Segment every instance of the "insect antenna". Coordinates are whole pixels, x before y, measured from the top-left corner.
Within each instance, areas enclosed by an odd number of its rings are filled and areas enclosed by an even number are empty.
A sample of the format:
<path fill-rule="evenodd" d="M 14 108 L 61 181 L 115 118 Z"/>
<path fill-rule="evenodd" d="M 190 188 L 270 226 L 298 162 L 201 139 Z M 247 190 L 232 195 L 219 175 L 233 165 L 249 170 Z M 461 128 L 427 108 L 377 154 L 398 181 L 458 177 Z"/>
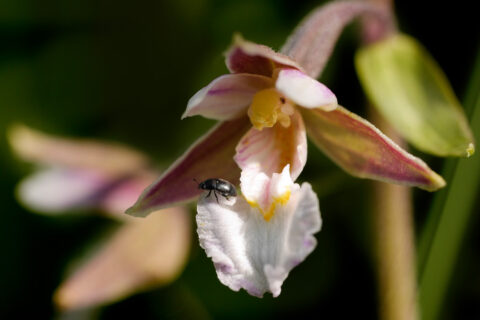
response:
<path fill-rule="evenodd" d="M 193 181 L 196 183 L 199 188 L 200 188 L 200 183 L 194 178 L 193 177 Z"/>

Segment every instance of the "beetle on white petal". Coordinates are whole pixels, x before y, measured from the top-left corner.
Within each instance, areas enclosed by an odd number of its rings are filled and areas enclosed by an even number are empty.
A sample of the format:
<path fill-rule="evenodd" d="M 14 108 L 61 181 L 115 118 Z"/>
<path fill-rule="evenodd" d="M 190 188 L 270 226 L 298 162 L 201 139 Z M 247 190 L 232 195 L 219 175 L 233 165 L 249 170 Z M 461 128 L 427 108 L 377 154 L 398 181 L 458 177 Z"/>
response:
<path fill-rule="evenodd" d="M 288 164 L 280 174 L 273 174 L 272 181 L 267 191 L 271 210 L 271 215 L 267 217 L 258 207 L 252 206 L 241 196 L 228 199 L 222 198 L 218 204 L 212 197 L 201 196 L 197 206 L 197 230 L 201 246 L 213 261 L 218 277 L 223 284 L 236 291 L 242 288 L 253 296 L 262 297 L 265 292 L 271 292 L 275 298 L 280 294 L 282 285 L 291 269 L 300 263 L 312 252 L 316 245 L 316 240 L 313 235 L 321 229 L 321 220 L 317 197 L 308 183 L 294 184 L 289 175 Z"/>

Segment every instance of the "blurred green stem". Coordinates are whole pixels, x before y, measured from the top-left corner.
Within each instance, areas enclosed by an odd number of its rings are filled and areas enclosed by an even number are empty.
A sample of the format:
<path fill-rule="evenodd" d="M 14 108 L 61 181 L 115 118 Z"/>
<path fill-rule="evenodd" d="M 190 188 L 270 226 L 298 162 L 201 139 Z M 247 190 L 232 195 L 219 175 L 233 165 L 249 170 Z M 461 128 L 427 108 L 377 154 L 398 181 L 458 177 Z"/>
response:
<path fill-rule="evenodd" d="M 413 216 L 412 198 L 410 188 L 403 186 L 379 182 L 373 182 L 373 229 L 376 253 L 378 280 L 380 319 L 391 320 L 414 320 L 418 318 L 414 239 Z M 378 21 L 367 16 L 363 21 L 363 43 L 372 43 L 392 34 L 387 30 L 380 30 Z M 376 126 L 399 145 L 405 149 L 406 145 L 393 129 L 374 109 L 370 106 L 371 120 Z M 369 0 L 372 2 L 393 11 L 393 0 Z"/>
<path fill-rule="evenodd" d="M 473 207 L 478 195 L 480 172 L 480 160 L 479 155 L 475 155 L 468 159 L 450 159 L 446 161 L 443 174 L 448 183 L 447 187 L 436 194 L 432 208 L 429 213 L 425 228 L 421 235 L 418 254 L 419 258 L 419 276 L 420 287 L 419 298 L 422 308 L 422 319 L 427 320 L 437 319 L 442 307 L 451 274 L 456 263 L 459 251 L 471 216 L 474 212 Z M 475 66 L 469 85 L 465 102 L 467 113 L 470 117 L 470 123 L 476 142 L 480 141 L 480 54 L 477 54 Z"/>
<path fill-rule="evenodd" d="M 394 320 L 417 319 L 417 313 L 415 263 L 414 236 L 412 216 L 413 215 L 411 191 L 408 187 L 379 182 L 373 182 L 373 226 L 377 263 L 380 315 L 380 319 Z M 398 143 L 402 144 L 401 140 L 377 113 L 372 110 L 373 116 L 372 120 L 381 130 Z"/>

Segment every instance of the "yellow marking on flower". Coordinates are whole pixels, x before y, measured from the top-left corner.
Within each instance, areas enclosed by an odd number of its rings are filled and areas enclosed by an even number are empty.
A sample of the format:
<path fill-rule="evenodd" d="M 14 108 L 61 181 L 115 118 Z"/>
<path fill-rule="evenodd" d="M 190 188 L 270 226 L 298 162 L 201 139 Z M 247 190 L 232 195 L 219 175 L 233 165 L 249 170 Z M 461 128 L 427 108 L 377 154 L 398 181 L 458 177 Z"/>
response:
<path fill-rule="evenodd" d="M 275 196 L 274 201 L 280 203 L 281 205 L 285 205 L 288 201 L 290 197 L 291 193 L 290 188 L 283 193 L 283 194 L 278 197 L 276 197 Z"/>
<path fill-rule="evenodd" d="M 278 120 L 282 126 L 289 127 L 291 122 L 290 117 L 293 113 L 293 108 L 290 103 L 273 88 L 261 90 L 255 94 L 247 113 L 253 126 L 257 129 L 261 130 L 266 127 L 273 127 Z"/>
<path fill-rule="evenodd" d="M 291 122 L 290 117 L 287 115 L 283 113 L 279 113 L 278 116 L 278 121 L 283 127 L 288 128 L 290 126 Z"/>
<path fill-rule="evenodd" d="M 277 205 L 278 204 L 279 204 L 283 206 L 287 204 L 291 194 L 291 192 L 288 188 L 288 190 L 278 197 L 274 197 L 272 202 L 267 210 L 263 210 L 255 200 L 250 200 L 245 197 L 245 199 L 249 205 L 253 208 L 257 208 L 263 216 L 264 220 L 268 221 L 274 216 Z"/>
<path fill-rule="evenodd" d="M 251 200 L 245 197 L 245 199 L 249 205 L 253 208 L 258 208 L 259 206 L 257 202 L 253 200 Z"/>
<path fill-rule="evenodd" d="M 276 167 L 272 170 L 275 172 L 281 172 L 284 167 L 289 163 L 291 168 L 295 160 L 297 144 L 297 140 L 296 136 L 298 133 L 297 129 L 299 123 L 292 118 L 288 119 L 295 121 L 290 123 L 290 126 L 287 127 L 275 125 L 274 130 L 273 145 L 272 149 L 276 151 Z"/>
<path fill-rule="evenodd" d="M 269 221 L 273 216 L 275 212 L 276 204 L 276 202 L 272 202 L 269 208 L 266 212 L 263 212 L 260 208 L 260 210 L 262 213 L 265 220 L 265 221 Z"/>

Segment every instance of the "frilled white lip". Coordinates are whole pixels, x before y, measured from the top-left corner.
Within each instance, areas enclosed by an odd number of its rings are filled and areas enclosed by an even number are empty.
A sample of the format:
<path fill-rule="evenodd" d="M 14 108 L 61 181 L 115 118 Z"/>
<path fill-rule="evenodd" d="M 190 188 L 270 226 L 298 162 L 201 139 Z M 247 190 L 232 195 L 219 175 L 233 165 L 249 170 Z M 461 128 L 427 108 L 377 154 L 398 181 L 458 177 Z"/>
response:
<path fill-rule="evenodd" d="M 262 297 L 265 292 L 271 292 L 275 298 L 280 294 L 282 285 L 291 270 L 308 256 L 316 246 L 316 240 L 313 235 L 321 229 L 321 219 L 317 197 L 308 183 L 304 183 L 301 187 L 297 184 L 292 184 L 292 191 L 287 203 L 277 206 L 273 217 L 267 222 L 257 208 L 251 207 L 241 195 L 228 200 L 222 197 L 217 202 L 214 197 L 201 197 L 197 206 L 197 230 L 201 246 L 205 249 L 206 253 L 213 261 L 218 277 L 223 284 L 236 291 L 242 288 L 253 296 Z"/>

